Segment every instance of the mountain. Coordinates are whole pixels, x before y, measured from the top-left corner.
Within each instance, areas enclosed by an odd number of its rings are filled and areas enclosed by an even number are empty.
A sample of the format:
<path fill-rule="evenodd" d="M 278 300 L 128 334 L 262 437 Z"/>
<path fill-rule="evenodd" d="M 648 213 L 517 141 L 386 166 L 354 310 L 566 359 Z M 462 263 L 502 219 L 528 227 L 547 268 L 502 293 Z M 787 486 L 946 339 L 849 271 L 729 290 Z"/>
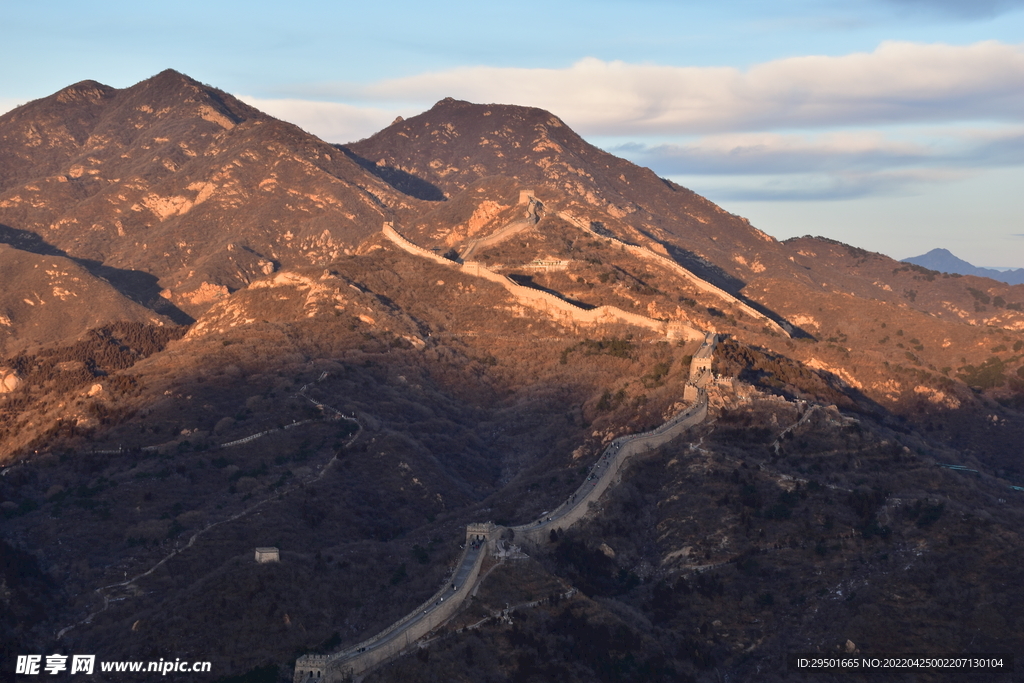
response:
<path fill-rule="evenodd" d="M 903 259 L 903 262 L 911 263 L 941 272 L 984 277 L 1015 285 L 1024 284 L 1024 269 L 997 270 L 990 268 L 977 267 L 957 257 L 946 249 L 936 248 L 923 255 Z"/>
<path fill-rule="evenodd" d="M 517 210 L 517 192 L 530 189 L 543 206 L 539 222 L 531 234 L 544 236 L 544 242 L 512 255 L 516 241 L 506 241 L 499 258 L 525 263 L 548 256 L 570 257 L 572 248 L 590 237 L 565 221 L 566 216 L 620 240 L 658 253 L 780 322 L 801 328 L 808 313 L 803 308 L 804 298 L 843 293 L 909 307 L 945 319 L 1004 327 L 1024 326 L 1024 291 L 983 282 L 941 279 L 941 287 L 918 287 L 923 278 L 935 284 L 935 275 L 917 271 L 881 255 L 819 239 L 781 243 L 700 196 L 627 161 L 615 157 L 587 143 L 553 115 L 542 110 L 504 105 L 481 105 L 446 98 L 423 114 L 398 121 L 367 139 L 342 147 L 348 155 L 373 173 L 401 188 L 408 178 L 418 178 L 419 196 L 448 199 L 403 227 L 414 241 L 441 251 L 465 249 L 473 236 L 508 223 Z M 691 285 L 673 277 L 672 290 L 684 289 L 686 297 L 702 296 Z M 653 269 L 649 276 L 665 278 L 664 269 Z M 720 322 L 704 319 L 705 327 L 720 328 Z M 821 333 L 812 326 L 804 331 L 817 337 Z M 483 258 L 487 253 L 474 249 L 473 258 Z M 642 266 L 625 266 L 626 273 L 639 270 Z"/>
<path fill-rule="evenodd" d="M 428 680 L 648 681 L 785 680 L 784 653 L 1023 652 L 1024 597 L 1011 573 L 1023 557 L 1024 287 L 945 273 L 812 235 L 780 242 L 697 194 L 589 145 L 549 111 L 447 99 L 360 142 L 333 146 L 173 70 L 128 88 L 81 83 L 0 116 L 0 464 L 0 505 L 5 639 L 24 652 L 95 652 L 104 660 L 210 660 L 215 679 L 290 680 L 296 657 L 354 646 L 417 608 L 445 583 L 472 521 L 511 526 L 542 518 L 579 489 L 614 438 L 654 429 L 690 405 L 686 383 L 705 330 L 718 333 L 705 423 L 634 460 L 580 523 L 545 539 L 487 567 L 475 600 L 422 649 L 368 673 L 367 681 Z M 278 546 L 280 563 L 254 563 L 253 548 Z"/>
<path fill-rule="evenodd" d="M 520 188 L 535 190 L 539 200 L 582 220 L 598 222 L 603 229 L 626 240 L 665 253 L 735 294 L 745 282 L 771 267 L 780 267 L 788 256 L 771 237 L 691 191 L 656 176 L 653 172 L 611 155 L 587 143 L 553 115 L 542 110 L 504 105 L 481 105 L 449 99 L 442 100 L 427 112 L 395 123 L 371 137 L 343 148 L 351 156 L 385 180 L 399 175 L 418 177 L 434 190 L 421 196 L 454 198 L 485 177 L 513 178 Z"/>
<path fill-rule="evenodd" d="M 280 267 L 329 262 L 373 233 L 392 211 L 400 211 L 412 202 L 366 172 L 332 147 L 294 127 L 267 116 L 227 94 L 170 70 L 122 91 L 90 81 L 76 84 L 46 98 L 31 102 L 0 117 L 0 229 L 32 234 L 45 246 L 122 271 L 142 272 L 156 278 L 155 292 L 141 292 L 129 282 L 122 285 L 125 294 L 155 308 L 170 302 L 191 316 L 205 309 L 211 302 Z"/>

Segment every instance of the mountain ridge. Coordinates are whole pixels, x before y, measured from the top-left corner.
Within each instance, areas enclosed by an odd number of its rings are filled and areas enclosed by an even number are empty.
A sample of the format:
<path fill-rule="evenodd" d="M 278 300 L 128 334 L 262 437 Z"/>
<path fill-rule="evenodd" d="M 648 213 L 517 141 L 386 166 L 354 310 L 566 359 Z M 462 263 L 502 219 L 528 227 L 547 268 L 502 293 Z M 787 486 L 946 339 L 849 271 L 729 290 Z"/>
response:
<path fill-rule="evenodd" d="M 8 157 L 19 158 L 18 170 L 7 173 L 0 191 L 0 224 L 32 233 L 73 257 L 95 260 L 117 268 L 143 270 L 157 276 L 166 298 L 194 315 L 211 301 L 205 291 L 226 292 L 243 286 L 275 263 L 305 264 L 356 246 L 368 233 L 363 226 L 377 224 L 405 203 L 385 184 L 374 179 L 328 145 L 290 124 L 278 121 L 221 92 L 171 70 L 121 91 L 83 83 L 0 116 L 0 134 Z M 36 148 L 46 149 L 44 160 L 29 164 Z M 307 191 L 292 196 L 283 186 L 304 185 Z M 64 120 L 75 121 L 75 134 L 69 132 Z M 291 229 L 275 229 L 287 219 Z M 207 230 L 208 224 L 219 224 L 220 230 Z M 228 231 L 234 238 L 218 237 Z"/>

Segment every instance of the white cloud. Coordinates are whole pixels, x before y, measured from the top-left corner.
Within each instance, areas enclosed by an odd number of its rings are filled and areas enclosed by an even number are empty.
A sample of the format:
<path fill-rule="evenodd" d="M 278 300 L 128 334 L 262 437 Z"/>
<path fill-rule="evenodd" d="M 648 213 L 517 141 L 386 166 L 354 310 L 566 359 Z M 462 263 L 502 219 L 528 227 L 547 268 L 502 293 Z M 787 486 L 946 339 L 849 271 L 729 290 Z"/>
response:
<path fill-rule="evenodd" d="M 448 96 L 479 102 L 498 102 L 537 106 L 553 112 L 584 134 L 687 134 L 726 131 L 937 121 L 957 121 L 994 118 L 1020 120 L 1024 114 L 1024 46 L 988 41 L 966 46 L 885 42 L 872 52 L 837 56 L 802 56 L 762 63 L 744 71 L 730 67 L 684 67 L 630 64 L 587 58 L 565 69 L 539 69 L 472 67 L 389 80 L 363 87 L 339 87 L 336 93 L 367 102 L 432 101 Z"/>
<path fill-rule="evenodd" d="M 349 140 L 364 136 L 390 122 L 397 113 L 412 114 L 447 96 L 483 103 L 502 103 L 541 107 L 557 115 L 583 135 L 687 135 L 707 133 L 986 120 L 1024 121 L 1024 46 L 988 41 L 965 46 L 884 41 L 873 52 L 834 56 L 799 56 L 755 65 L 745 71 L 731 67 L 679 67 L 584 59 L 565 69 L 467 67 L 360 85 L 350 84 L 318 85 L 312 91 L 317 99 L 242 99 L 332 140 Z M 329 98 L 341 100 L 346 104 L 322 101 Z"/>
<path fill-rule="evenodd" d="M 736 133 L 705 136 L 685 144 L 666 144 L 649 146 L 629 144 L 608 149 L 639 164 L 654 167 L 662 174 L 787 174 L 813 172 L 841 173 L 903 167 L 942 167 L 973 168 L 1024 164 L 1024 127 L 1013 126 L 979 130 L 956 127 L 922 130 L 910 140 L 887 136 L 881 131 L 850 130 L 829 132 L 817 135 L 769 133 Z"/>
<path fill-rule="evenodd" d="M 906 197 L 933 191 L 935 184 L 950 184 L 975 175 L 961 170 L 945 169 L 899 169 L 893 170 L 854 171 L 830 173 L 813 173 L 775 176 L 692 176 L 688 178 L 674 177 L 681 184 L 692 187 L 700 187 L 699 192 L 719 201 L 809 201 L 857 199 L 867 197 L 897 196 Z"/>
<path fill-rule="evenodd" d="M 398 114 L 413 115 L 446 96 L 484 103 L 497 102 L 541 107 L 553 112 L 586 137 L 615 136 L 616 144 L 626 140 L 673 140 L 679 143 L 611 145 L 610 150 L 667 176 L 718 176 L 722 199 L 832 199 L 915 192 L 926 185 L 949 183 L 984 168 L 1024 165 L 1024 46 L 990 41 L 964 46 L 886 41 L 871 52 L 836 56 L 802 56 L 767 62 L 742 70 L 730 67 L 675 67 L 584 59 L 565 69 L 469 67 L 365 84 L 316 85 L 315 100 L 241 98 L 260 109 L 294 123 L 330 142 L 347 142 L 365 137 L 388 125 Z M 333 96 L 346 103 L 322 101 Z M 724 175 L 739 176 L 733 184 Z"/>
<path fill-rule="evenodd" d="M 350 104 L 294 99 L 264 99 L 241 95 L 239 99 L 274 117 L 290 122 L 328 142 L 337 143 L 351 142 L 368 136 L 387 126 L 399 115 L 397 110 L 355 106 Z"/>
<path fill-rule="evenodd" d="M 930 155 L 929 149 L 921 144 L 887 139 L 878 131 L 840 131 L 817 136 L 771 133 L 739 133 L 705 136 L 685 145 L 667 144 L 653 146 L 627 145 L 609 150 L 644 165 L 657 167 L 662 173 L 745 174 L 769 172 L 779 174 L 843 170 L 859 167 L 876 167 L 880 164 L 902 164 L 927 159 Z"/>

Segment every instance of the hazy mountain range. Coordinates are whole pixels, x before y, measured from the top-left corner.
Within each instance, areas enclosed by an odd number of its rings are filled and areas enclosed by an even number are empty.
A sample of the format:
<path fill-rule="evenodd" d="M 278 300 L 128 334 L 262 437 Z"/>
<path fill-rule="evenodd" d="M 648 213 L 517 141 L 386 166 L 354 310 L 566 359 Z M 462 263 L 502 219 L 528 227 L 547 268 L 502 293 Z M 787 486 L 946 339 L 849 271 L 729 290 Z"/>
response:
<path fill-rule="evenodd" d="M 946 249 L 937 248 L 919 256 L 903 259 L 904 262 L 913 263 L 930 269 L 947 273 L 955 273 L 963 275 L 973 275 L 979 277 L 985 277 L 1015 285 L 1024 284 L 1024 268 L 1009 269 L 1001 270 L 990 268 L 977 267 L 957 257 Z"/>

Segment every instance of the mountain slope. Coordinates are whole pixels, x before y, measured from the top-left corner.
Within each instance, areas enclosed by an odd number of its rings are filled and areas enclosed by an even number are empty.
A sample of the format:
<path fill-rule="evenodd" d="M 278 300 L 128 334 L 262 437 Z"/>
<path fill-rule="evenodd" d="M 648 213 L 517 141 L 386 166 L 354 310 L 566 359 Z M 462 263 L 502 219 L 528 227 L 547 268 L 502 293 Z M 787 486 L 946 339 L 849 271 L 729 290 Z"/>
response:
<path fill-rule="evenodd" d="M 566 211 L 584 220 L 597 222 L 627 241 L 642 244 L 671 255 L 734 294 L 749 279 L 770 266 L 781 267 L 787 256 L 774 239 L 751 227 L 746 220 L 725 211 L 691 191 L 656 176 L 653 172 L 607 153 L 587 143 L 553 115 L 543 110 L 505 105 L 478 105 L 446 98 L 421 115 L 397 122 L 371 137 L 343 148 L 354 157 L 376 165 L 382 178 L 396 172 L 419 178 L 451 198 L 485 176 L 502 176 L 515 179 L 521 188 L 534 190 L 549 212 Z"/>
<path fill-rule="evenodd" d="M 124 296 L 107 281 L 94 275 L 73 260 L 57 255 L 39 255 L 0 243 L 0 268 L 5 286 L 0 289 L 0 357 L 17 352 L 29 347 L 76 340 L 89 330 L 114 320 L 162 325 L 171 323 L 168 319 L 149 310 Z"/>
<path fill-rule="evenodd" d="M 627 161 L 615 157 L 587 143 L 553 115 L 542 110 L 506 105 L 478 105 L 446 98 L 422 114 L 395 123 L 371 137 L 343 148 L 349 155 L 386 180 L 418 183 L 438 196 L 449 197 L 430 213 L 422 213 L 405 229 L 412 240 L 426 247 L 457 250 L 519 218 L 525 208 L 517 205 L 518 194 L 530 190 L 541 203 L 540 221 L 562 213 L 605 233 L 670 258 L 707 281 L 751 303 L 783 322 L 794 313 L 786 302 L 837 291 L 909 307 L 946 319 L 1018 329 L 1024 324 L 1024 291 L 971 281 L 941 281 L 941 286 L 924 287 L 921 282 L 935 283 L 935 277 L 876 254 L 819 239 L 812 245 L 794 239 L 781 243 L 700 196 Z M 580 230 L 563 230 L 563 240 L 571 243 L 582 237 Z M 545 256 L 534 251 L 527 260 Z M 799 331 L 801 323 L 788 319 Z M 474 249 L 473 259 L 484 255 Z"/>
<path fill-rule="evenodd" d="M 122 91 L 86 81 L 0 116 L 3 158 L 11 162 L 0 179 L 0 226 L 32 234 L 71 256 L 155 276 L 168 299 L 189 313 L 201 312 L 211 301 L 282 265 L 324 263 L 349 250 L 375 231 L 391 212 L 415 204 L 375 178 L 328 145 L 294 127 L 262 114 L 228 95 L 169 70 Z"/>

